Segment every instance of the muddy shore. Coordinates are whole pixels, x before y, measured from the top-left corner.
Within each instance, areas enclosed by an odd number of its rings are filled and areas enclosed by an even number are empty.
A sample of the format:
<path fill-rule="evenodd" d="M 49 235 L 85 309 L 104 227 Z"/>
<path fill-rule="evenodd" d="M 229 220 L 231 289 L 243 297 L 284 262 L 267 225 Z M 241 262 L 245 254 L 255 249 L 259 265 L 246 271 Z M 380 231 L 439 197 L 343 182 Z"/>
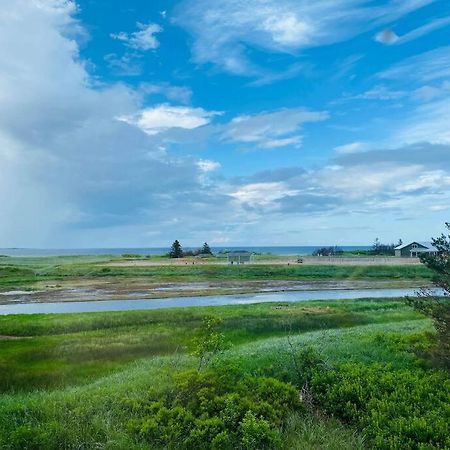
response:
<path fill-rule="evenodd" d="M 147 299 L 175 297 L 207 296 L 218 295 L 294 291 L 310 291 L 334 289 L 373 289 L 415 287 L 422 287 L 423 283 L 412 285 L 410 280 L 350 280 L 328 281 L 285 281 L 281 280 L 253 281 L 184 282 L 152 283 L 143 278 L 116 279 L 118 278 L 104 278 L 100 279 L 82 279 L 66 280 L 54 284 L 50 283 L 37 283 L 29 290 L 12 290 L 0 292 L 0 304 L 29 303 L 45 303 L 79 301 L 91 301 L 125 299 Z"/>

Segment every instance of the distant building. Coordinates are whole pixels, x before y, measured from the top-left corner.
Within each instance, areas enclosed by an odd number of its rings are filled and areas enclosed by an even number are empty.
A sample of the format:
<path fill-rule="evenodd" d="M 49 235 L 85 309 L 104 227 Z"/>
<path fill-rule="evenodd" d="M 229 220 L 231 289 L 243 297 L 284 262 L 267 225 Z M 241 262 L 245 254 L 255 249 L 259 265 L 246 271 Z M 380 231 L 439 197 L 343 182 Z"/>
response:
<path fill-rule="evenodd" d="M 252 253 L 247 251 L 235 251 L 227 253 L 228 263 L 233 264 L 242 264 L 250 262 L 252 258 Z"/>
<path fill-rule="evenodd" d="M 438 250 L 429 242 L 412 242 L 408 244 L 403 244 L 395 247 L 395 257 L 419 257 L 419 255 L 424 253 L 431 254 L 437 254 Z"/>

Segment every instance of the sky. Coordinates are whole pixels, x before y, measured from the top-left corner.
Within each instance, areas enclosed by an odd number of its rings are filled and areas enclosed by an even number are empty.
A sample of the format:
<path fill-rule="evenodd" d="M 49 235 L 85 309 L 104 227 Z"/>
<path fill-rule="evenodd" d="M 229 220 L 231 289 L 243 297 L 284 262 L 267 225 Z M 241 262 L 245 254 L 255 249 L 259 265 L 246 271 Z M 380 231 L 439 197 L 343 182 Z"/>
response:
<path fill-rule="evenodd" d="M 175 238 L 187 246 L 201 245 L 205 241 L 215 246 L 258 245 L 369 245 L 378 237 L 384 242 L 427 240 L 439 234 L 450 219 L 450 2 L 444 0 L 76 0 L 15 0 L 2 3 L 0 14 L 0 247 L 167 247 Z"/>

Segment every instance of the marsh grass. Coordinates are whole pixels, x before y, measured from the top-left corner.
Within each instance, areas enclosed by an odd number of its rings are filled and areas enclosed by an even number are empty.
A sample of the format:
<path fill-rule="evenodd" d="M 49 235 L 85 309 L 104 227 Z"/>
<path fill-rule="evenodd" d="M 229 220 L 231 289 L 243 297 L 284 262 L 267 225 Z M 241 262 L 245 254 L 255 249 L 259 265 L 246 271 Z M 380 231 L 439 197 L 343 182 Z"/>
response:
<path fill-rule="evenodd" d="M 422 318 L 400 300 L 354 300 L 338 302 L 317 302 L 265 304 L 162 310 L 101 313 L 22 315 L 0 317 L 0 335 L 9 339 L 0 339 L 0 391 L 23 390 L 32 390 L 36 388 L 51 388 L 90 382 L 95 379 L 121 369 L 132 361 L 146 357 L 191 352 L 193 348 L 193 343 L 201 331 L 203 317 L 213 315 L 221 320 L 218 330 L 232 346 L 249 343 L 266 342 L 267 338 L 285 336 L 286 332 L 303 334 L 313 330 L 333 330 L 351 328 L 359 325 L 405 321 Z"/>
<path fill-rule="evenodd" d="M 153 397 L 172 391 L 177 374 L 197 366 L 197 360 L 189 355 L 192 344 L 201 331 L 202 318 L 211 314 L 220 319 L 220 330 L 232 346 L 213 361 L 211 369 L 221 373 L 233 371 L 243 377 L 267 376 L 298 385 L 299 381 L 292 359 L 306 349 L 316 350 L 330 367 L 341 363 L 386 364 L 394 370 L 418 370 L 422 364 L 411 350 L 414 345 L 424 345 L 432 328 L 430 322 L 410 309 L 401 299 L 367 299 L 333 302 L 280 303 L 149 311 L 57 315 L 9 316 L 0 318 L 0 335 L 16 338 L 0 340 L 0 382 L 4 392 L 0 399 L 0 448 L 139 449 L 148 447 L 131 433 L 126 424 L 131 420 L 129 404 L 144 401 L 151 391 Z M 367 446 L 362 429 L 358 432 L 336 420 L 311 411 L 308 415 L 292 413 L 282 427 L 283 449 L 330 449 L 353 448 L 357 450 Z M 288 335 L 292 346 L 287 343 Z"/>

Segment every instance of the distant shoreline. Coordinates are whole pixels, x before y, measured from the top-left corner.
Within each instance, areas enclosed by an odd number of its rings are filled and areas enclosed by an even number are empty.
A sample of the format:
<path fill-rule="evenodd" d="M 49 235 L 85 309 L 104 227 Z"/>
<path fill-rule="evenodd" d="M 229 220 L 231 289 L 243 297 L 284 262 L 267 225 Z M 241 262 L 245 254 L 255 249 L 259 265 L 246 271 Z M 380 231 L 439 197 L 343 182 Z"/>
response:
<path fill-rule="evenodd" d="M 0 255 L 9 256 L 26 256 L 30 257 L 51 256 L 87 256 L 110 255 L 135 254 L 144 255 L 162 255 L 168 253 L 170 247 L 149 247 L 147 248 L 104 248 L 54 249 L 32 248 L 0 248 Z M 303 256 L 310 255 L 319 248 L 324 247 L 324 245 L 319 245 L 315 246 L 234 246 L 212 247 L 213 253 L 237 250 L 245 250 L 257 253 L 290 256 L 296 255 Z M 343 251 L 368 250 L 373 246 L 355 245 L 339 246 Z M 187 250 L 193 250 L 197 247 L 183 247 Z"/>

